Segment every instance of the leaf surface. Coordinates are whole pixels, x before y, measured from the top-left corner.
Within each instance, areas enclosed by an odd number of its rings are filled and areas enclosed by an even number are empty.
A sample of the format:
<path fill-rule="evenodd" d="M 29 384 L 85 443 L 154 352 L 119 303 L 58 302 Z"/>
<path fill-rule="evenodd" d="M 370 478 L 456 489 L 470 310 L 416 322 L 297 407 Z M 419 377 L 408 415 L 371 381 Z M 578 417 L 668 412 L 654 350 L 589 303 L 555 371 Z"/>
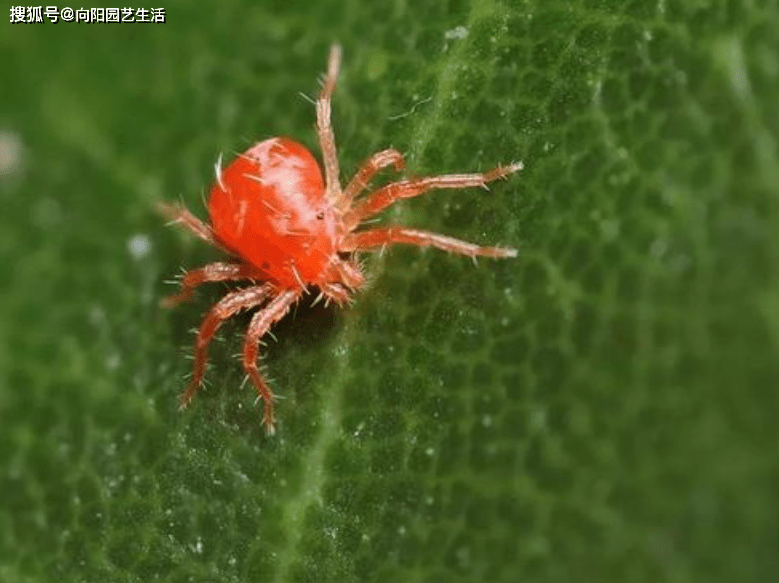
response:
<path fill-rule="evenodd" d="M 65 581 L 766 581 L 777 577 L 779 319 L 779 8 L 775 2 L 454 1 L 413 3 L 287 2 L 272 6 L 233 1 L 213 5 L 169 2 L 166 24 L 4 24 L 0 150 L 0 581 Z M 333 38 L 344 46 L 343 71 L 333 105 L 343 180 L 371 153 L 392 146 L 406 153 L 410 174 L 478 171 L 521 159 L 524 172 L 485 191 L 439 192 L 397 204 L 382 220 L 433 230 L 479 243 L 519 247 L 518 260 L 479 261 L 401 247 L 366 259 L 371 283 L 348 310 L 311 308 L 308 300 L 276 327 L 263 355 L 264 369 L 278 395 L 279 433 L 266 438 L 238 359 L 246 316 L 224 325 L 212 347 L 207 385 L 184 414 L 175 405 L 190 368 L 191 329 L 226 288 L 216 285 L 171 312 L 157 307 L 175 273 L 220 257 L 200 242 L 165 227 L 150 210 L 155 200 L 182 200 L 199 215 L 219 151 L 228 159 L 264 138 L 287 134 L 315 149 L 313 97 Z"/>

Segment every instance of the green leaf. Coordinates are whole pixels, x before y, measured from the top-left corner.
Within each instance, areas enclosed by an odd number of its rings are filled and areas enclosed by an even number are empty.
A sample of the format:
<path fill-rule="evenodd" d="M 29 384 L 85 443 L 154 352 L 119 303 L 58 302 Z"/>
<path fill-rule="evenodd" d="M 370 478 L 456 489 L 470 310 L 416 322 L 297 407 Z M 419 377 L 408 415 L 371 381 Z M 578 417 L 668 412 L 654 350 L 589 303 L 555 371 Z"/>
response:
<path fill-rule="evenodd" d="M 454 1 L 393 2 L 167 3 L 167 24 L 5 24 L 0 40 L 4 57 L 0 74 L 0 581 L 114 581 L 769 581 L 778 578 L 779 457 L 779 115 L 779 9 L 775 2 Z M 466 258 L 399 247 L 368 259 L 370 282 L 347 310 L 312 308 L 308 299 L 276 327 L 263 354 L 264 369 L 278 395 L 279 434 L 266 437 L 238 359 L 246 316 L 224 325 L 212 347 L 207 385 L 184 413 L 175 399 L 186 384 L 193 327 L 225 288 L 217 285 L 170 312 L 157 307 L 177 272 L 220 257 L 200 242 L 164 226 L 151 210 L 154 201 L 181 199 L 199 215 L 219 152 L 227 158 L 272 135 L 289 135 L 316 150 L 313 108 L 299 93 L 313 96 L 332 40 L 344 45 L 344 62 L 333 110 L 344 180 L 370 152 L 392 146 L 406 153 L 410 175 L 476 171 L 521 159 L 524 172 L 485 191 L 438 192 L 397 204 L 383 219 L 477 242 L 519 247 L 519 259 L 473 263 Z"/>

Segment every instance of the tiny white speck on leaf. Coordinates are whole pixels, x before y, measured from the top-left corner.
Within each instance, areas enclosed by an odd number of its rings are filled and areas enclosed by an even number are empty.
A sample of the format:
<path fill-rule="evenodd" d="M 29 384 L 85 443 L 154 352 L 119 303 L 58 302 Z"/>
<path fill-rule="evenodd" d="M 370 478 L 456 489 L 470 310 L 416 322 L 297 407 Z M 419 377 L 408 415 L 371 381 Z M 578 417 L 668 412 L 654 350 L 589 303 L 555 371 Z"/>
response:
<path fill-rule="evenodd" d="M 151 250 L 151 240 L 146 234 L 136 234 L 127 241 L 127 249 L 130 254 L 135 260 L 139 260 L 147 256 Z"/>
<path fill-rule="evenodd" d="M 445 39 L 450 40 L 458 40 L 466 38 L 468 35 L 468 29 L 464 26 L 458 26 L 445 32 Z"/>
<path fill-rule="evenodd" d="M 121 362 L 121 358 L 119 354 L 115 353 L 108 356 L 105 360 L 105 365 L 108 370 L 112 371 L 116 370 L 119 366 Z"/>
<path fill-rule="evenodd" d="M 23 146 L 20 137 L 15 133 L 5 130 L 0 130 L 0 176 L 10 176 L 18 173 L 21 168 Z"/>

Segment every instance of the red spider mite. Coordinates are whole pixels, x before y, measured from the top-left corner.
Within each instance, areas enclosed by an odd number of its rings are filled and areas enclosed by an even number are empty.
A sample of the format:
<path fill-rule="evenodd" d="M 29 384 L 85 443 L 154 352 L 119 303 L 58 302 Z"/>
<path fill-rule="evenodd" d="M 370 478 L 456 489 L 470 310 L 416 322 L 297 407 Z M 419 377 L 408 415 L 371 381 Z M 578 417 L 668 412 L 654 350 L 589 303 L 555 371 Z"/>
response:
<path fill-rule="evenodd" d="M 405 167 L 403 155 L 393 148 L 380 151 L 365 161 L 345 188 L 341 187 L 334 134 L 330 120 L 331 100 L 340 67 L 341 49 L 335 44 L 330 49 L 327 72 L 316 105 L 318 138 L 324 161 L 324 182 L 318 162 L 305 147 L 283 136 L 259 142 L 222 169 L 220 157 L 215 166 L 216 181 L 211 190 L 209 204 L 210 226 L 197 218 L 182 205 L 159 203 L 158 210 L 173 223 L 180 223 L 197 236 L 232 256 L 230 261 L 212 263 L 184 273 L 180 292 L 162 299 L 167 308 L 191 297 L 194 289 L 202 283 L 244 280 L 249 286 L 228 293 L 211 308 L 198 329 L 194 350 L 194 374 L 188 387 L 179 399 L 182 409 L 191 401 L 201 384 L 206 368 L 208 345 L 222 322 L 244 309 L 260 308 L 251 318 L 243 348 L 243 367 L 264 403 L 263 423 L 268 433 L 275 432 L 274 395 L 259 371 L 257 362 L 260 340 L 310 288 L 319 288 L 321 298 L 343 305 L 366 281 L 354 255 L 359 251 L 380 249 L 395 243 L 428 246 L 463 255 L 501 258 L 516 257 L 516 249 L 483 247 L 431 232 L 397 226 L 358 230 L 363 222 L 401 199 L 414 197 L 435 189 L 458 189 L 481 186 L 521 170 L 521 163 L 497 167 L 484 173 L 446 175 L 406 179 L 391 183 L 357 199 L 380 170 L 392 165 L 399 172 Z"/>

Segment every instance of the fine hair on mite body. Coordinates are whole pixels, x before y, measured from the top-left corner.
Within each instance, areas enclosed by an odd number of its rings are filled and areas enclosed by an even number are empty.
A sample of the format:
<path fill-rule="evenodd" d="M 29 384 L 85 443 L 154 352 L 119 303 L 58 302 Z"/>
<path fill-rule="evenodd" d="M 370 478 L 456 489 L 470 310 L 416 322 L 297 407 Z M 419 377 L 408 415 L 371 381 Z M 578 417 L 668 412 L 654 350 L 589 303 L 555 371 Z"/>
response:
<path fill-rule="evenodd" d="M 402 153 L 392 148 L 373 153 L 360 167 L 344 188 L 339 181 L 339 164 L 330 113 L 332 96 L 340 68 L 341 50 L 337 44 L 330 48 L 327 71 L 316 105 L 316 128 L 323 159 L 324 176 L 314 156 L 303 145 L 282 136 L 258 142 L 224 168 L 220 157 L 215 166 L 216 177 L 208 203 L 210 223 L 204 223 L 181 204 L 158 203 L 157 209 L 173 223 L 178 223 L 203 240 L 229 254 L 229 259 L 184 272 L 180 291 L 161 300 L 167 308 L 190 298 L 198 285 L 212 282 L 243 281 L 247 286 L 229 292 L 208 311 L 197 332 L 194 350 L 194 372 L 190 383 L 179 399 L 182 409 L 193 399 L 204 378 L 208 346 L 221 323 L 243 310 L 257 309 L 250 321 L 243 346 L 243 367 L 264 404 L 263 424 L 270 435 L 276 430 L 274 395 L 258 368 L 260 340 L 310 288 L 319 289 L 319 297 L 343 306 L 366 282 L 355 253 L 378 250 L 395 243 L 429 247 L 471 257 L 511 258 L 517 255 L 516 249 L 477 245 L 433 232 L 399 226 L 365 228 L 366 221 L 401 199 L 416 197 L 432 190 L 480 187 L 521 170 L 521 162 L 497 167 L 483 173 L 465 173 L 401 179 L 371 191 L 368 184 L 379 171 L 391 166 L 399 172 L 406 166 Z"/>

